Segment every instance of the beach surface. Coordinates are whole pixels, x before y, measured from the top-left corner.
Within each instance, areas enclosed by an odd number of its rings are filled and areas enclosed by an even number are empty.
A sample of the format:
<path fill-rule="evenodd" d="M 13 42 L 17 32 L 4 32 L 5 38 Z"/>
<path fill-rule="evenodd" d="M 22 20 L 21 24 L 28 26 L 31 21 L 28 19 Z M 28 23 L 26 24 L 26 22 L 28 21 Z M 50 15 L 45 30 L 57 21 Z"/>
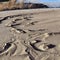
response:
<path fill-rule="evenodd" d="M 49 8 L 47 9 L 31 9 L 25 10 L 27 9 L 23 10 L 18 10 L 2 11 L 0 13 L 0 60 L 60 60 L 60 8 Z"/>

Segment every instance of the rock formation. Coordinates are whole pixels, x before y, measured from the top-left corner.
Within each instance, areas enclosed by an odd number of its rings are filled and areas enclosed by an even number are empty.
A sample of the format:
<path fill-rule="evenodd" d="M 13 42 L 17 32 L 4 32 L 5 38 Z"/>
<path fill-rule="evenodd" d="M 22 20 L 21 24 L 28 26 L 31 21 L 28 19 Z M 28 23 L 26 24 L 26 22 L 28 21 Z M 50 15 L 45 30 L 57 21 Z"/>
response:
<path fill-rule="evenodd" d="M 0 10 L 7 10 L 16 9 L 20 8 L 18 9 L 26 9 L 39 8 L 48 8 L 48 6 L 40 3 L 41 4 L 35 3 L 24 3 L 24 1 L 22 0 L 22 2 L 16 3 L 16 0 L 5 0 L 7 1 L 3 0 L 5 1 L 0 1 Z"/>
<path fill-rule="evenodd" d="M 48 6 L 41 3 L 40 4 L 36 3 L 26 3 L 25 6 L 26 4 L 25 8 L 31 8 L 29 9 L 34 8 L 48 8 Z"/>

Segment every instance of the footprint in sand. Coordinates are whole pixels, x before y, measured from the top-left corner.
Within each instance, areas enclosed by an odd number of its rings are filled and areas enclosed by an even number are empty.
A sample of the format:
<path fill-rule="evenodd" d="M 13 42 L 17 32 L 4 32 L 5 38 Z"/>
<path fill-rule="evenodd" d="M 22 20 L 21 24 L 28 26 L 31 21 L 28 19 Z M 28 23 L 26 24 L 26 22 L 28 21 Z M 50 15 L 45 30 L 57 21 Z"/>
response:
<path fill-rule="evenodd" d="M 57 46 L 56 45 L 50 44 L 45 43 L 39 40 L 35 40 L 37 41 L 31 41 L 30 44 L 35 50 L 40 51 L 48 51 L 48 50 L 53 48 Z"/>
<path fill-rule="evenodd" d="M 1 48 L 3 48 L 4 49 L 0 50 L 0 56 L 9 54 L 12 55 L 13 55 L 17 48 L 16 44 L 12 43 L 5 43 L 5 46 Z"/>

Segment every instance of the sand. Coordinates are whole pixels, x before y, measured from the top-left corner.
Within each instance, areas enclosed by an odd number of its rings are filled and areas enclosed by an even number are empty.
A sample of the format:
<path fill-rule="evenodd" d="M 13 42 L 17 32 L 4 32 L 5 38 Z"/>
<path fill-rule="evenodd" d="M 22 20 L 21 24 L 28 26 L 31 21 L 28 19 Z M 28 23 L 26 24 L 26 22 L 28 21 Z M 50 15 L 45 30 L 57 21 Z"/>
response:
<path fill-rule="evenodd" d="M 51 8 L 53 9 L 35 9 L 23 10 L 19 10 L 5 11 L 1 11 L 0 14 L 0 60 L 60 60 L 60 9 L 58 8 L 59 9 L 53 8 L 55 9 Z"/>

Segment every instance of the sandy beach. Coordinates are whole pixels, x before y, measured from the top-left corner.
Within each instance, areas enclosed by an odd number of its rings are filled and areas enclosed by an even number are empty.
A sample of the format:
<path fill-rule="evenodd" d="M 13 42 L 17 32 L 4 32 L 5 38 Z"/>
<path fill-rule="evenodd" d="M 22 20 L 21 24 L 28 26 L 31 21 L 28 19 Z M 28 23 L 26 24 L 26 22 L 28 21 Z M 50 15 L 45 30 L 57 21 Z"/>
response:
<path fill-rule="evenodd" d="M 49 8 L 45 9 L 31 9 L 25 10 L 27 9 L 23 10 L 17 10 L 5 11 L 1 11 L 0 14 L 0 60 L 60 60 L 60 8 Z"/>

